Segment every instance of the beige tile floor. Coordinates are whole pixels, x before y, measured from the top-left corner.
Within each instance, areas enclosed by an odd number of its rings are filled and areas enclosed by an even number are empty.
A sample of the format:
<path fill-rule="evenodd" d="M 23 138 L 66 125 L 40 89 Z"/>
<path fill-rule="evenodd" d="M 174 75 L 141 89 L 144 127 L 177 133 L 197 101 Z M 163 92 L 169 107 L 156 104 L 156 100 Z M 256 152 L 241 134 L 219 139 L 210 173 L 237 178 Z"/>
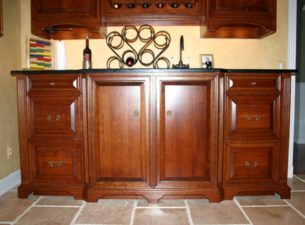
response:
<path fill-rule="evenodd" d="M 88 203 L 83 201 L 75 200 L 71 197 L 35 196 L 31 195 L 28 199 L 18 199 L 16 189 L 13 189 L 0 197 L 0 225 L 107 225 L 213 225 L 288 225 L 305 225 L 305 175 L 295 175 L 293 179 L 289 180 L 292 191 L 291 199 L 287 200 L 280 199 L 277 195 L 271 196 L 238 197 L 231 201 L 224 201 L 220 203 L 210 203 L 206 200 L 162 200 L 157 204 L 149 204 L 144 200 L 101 200 L 96 203 Z"/>

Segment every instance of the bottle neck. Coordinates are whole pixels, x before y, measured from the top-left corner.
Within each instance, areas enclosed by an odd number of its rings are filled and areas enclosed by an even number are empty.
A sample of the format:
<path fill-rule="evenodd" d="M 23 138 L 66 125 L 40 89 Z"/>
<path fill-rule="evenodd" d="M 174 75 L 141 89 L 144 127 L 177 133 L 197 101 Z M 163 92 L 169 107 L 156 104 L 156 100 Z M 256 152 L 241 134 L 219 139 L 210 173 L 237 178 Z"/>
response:
<path fill-rule="evenodd" d="M 86 48 L 89 48 L 89 34 L 87 32 L 86 37 Z"/>

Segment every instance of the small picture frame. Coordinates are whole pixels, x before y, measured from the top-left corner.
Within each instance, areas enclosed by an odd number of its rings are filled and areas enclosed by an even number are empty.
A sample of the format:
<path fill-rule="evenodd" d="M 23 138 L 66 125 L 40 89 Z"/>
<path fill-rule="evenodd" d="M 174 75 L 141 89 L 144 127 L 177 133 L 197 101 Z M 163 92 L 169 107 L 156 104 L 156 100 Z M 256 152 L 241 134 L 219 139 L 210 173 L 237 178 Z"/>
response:
<path fill-rule="evenodd" d="M 202 68 L 208 69 L 212 69 L 214 66 L 213 54 L 200 54 L 200 64 Z"/>

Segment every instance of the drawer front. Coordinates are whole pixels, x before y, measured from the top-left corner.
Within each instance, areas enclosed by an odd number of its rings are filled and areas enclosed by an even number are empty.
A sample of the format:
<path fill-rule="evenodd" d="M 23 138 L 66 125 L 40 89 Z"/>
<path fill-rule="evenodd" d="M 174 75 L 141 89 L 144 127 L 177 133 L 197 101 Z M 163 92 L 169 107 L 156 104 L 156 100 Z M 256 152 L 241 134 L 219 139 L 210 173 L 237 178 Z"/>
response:
<path fill-rule="evenodd" d="M 67 75 L 29 75 L 28 78 L 29 88 L 28 88 L 30 92 L 34 93 L 37 91 L 41 92 L 52 91 L 58 91 L 62 90 L 63 91 L 73 91 L 78 92 L 80 89 L 80 75 L 74 74 L 76 75 L 69 75 L 65 74 Z"/>
<path fill-rule="evenodd" d="M 243 96 L 234 95 L 226 97 L 225 128 L 225 139 L 279 139 L 280 119 L 280 96 L 275 95 L 255 96 Z"/>
<path fill-rule="evenodd" d="M 30 98 L 29 105 L 30 113 L 29 117 L 31 136 L 51 135 L 55 136 L 76 137 L 80 137 L 81 112 L 80 111 L 80 99 L 76 96 L 58 98 L 50 96 L 32 96 Z"/>
<path fill-rule="evenodd" d="M 227 77 L 226 81 L 227 83 L 227 90 L 231 91 L 235 91 L 250 90 L 248 89 L 254 90 L 256 89 L 261 91 L 265 89 L 266 90 L 270 91 L 271 90 L 275 91 L 279 91 L 280 79 L 280 75 L 278 74 L 270 74 L 266 75 L 249 73 L 249 74 L 245 73 L 241 74 L 232 74 L 230 73 Z"/>
<path fill-rule="evenodd" d="M 82 173 L 82 159 L 80 147 L 76 145 L 72 145 L 69 143 L 63 143 L 59 145 L 31 145 L 30 147 L 31 155 L 30 153 L 31 161 L 31 171 L 33 182 L 40 183 L 52 183 L 56 182 L 58 183 L 77 184 L 81 183 L 83 178 Z"/>
<path fill-rule="evenodd" d="M 234 144 L 226 144 L 225 151 L 225 170 L 224 174 L 225 182 L 228 183 L 244 182 L 248 183 L 273 181 L 276 180 L 277 174 L 277 164 L 278 148 L 277 144 L 271 143 L 266 143 L 264 144 L 260 143 L 242 144 L 238 143 Z"/>

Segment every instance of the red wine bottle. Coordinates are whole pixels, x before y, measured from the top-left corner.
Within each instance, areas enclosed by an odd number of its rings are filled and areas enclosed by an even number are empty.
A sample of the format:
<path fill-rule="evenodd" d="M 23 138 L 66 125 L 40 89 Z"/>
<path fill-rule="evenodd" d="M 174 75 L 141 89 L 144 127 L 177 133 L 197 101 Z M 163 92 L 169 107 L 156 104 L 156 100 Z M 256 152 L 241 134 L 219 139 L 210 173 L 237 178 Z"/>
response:
<path fill-rule="evenodd" d="M 89 47 L 89 33 L 87 33 L 86 36 L 86 46 L 84 50 L 83 51 L 83 69 L 91 69 L 92 67 L 92 56 L 91 49 Z"/>
<path fill-rule="evenodd" d="M 132 67 L 135 63 L 135 59 L 132 57 L 128 57 L 126 60 L 126 64 L 128 67 Z"/>

